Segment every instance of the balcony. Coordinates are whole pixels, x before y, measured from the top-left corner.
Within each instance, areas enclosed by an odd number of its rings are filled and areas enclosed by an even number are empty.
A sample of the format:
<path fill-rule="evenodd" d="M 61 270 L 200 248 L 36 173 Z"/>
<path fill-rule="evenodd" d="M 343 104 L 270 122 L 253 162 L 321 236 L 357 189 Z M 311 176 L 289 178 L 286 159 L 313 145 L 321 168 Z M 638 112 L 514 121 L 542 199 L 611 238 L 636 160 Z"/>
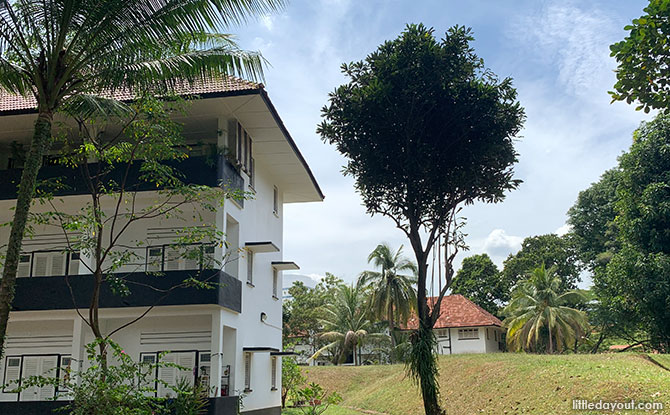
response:
<path fill-rule="evenodd" d="M 181 161 L 167 162 L 184 176 L 184 183 L 200 185 L 213 186 L 227 185 L 233 190 L 243 191 L 244 187 L 244 180 L 238 171 L 224 156 L 220 155 L 216 163 L 210 163 L 206 156 L 191 157 Z M 64 186 L 54 193 L 58 196 L 83 195 L 88 194 L 88 189 L 78 169 L 57 165 L 46 165 L 41 168 L 38 177 L 38 182 L 42 180 L 57 180 Z M 15 168 L 2 171 L 3 179 L 0 183 L 0 200 L 10 200 L 16 198 L 22 172 L 21 168 Z M 156 190 L 156 186 L 139 180 L 141 162 L 133 164 L 130 170 L 127 183 L 129 186 L 136 185 L 138 190 L 143 191 Z M 125 166 L 114 169 L 106 179 L 121 182 L 125 171 Z"/>
<path fill-rule="evenodd" d="M 100 300 L 100 308 L 141 307 L 156 305 L 188 305 L 205 304 L 218 305 L 239 313 L 241 309 L 241 282 L 223 271 L 215 269 L 205 269 L 201 270 L 187 270 L 165 271 L 159 274 L 144 272 L 136 272 L 124 274 L 124 278 L 130 290 L 130 294 L 126 296 L 115 294 L 107 282 L 103 284 Z M 93 286 L 93 276 L 84 274 L 68 276 L 53 276 L 18 278 L 15 298 L 12 304 L 14 311 L 35 311 L 75 309 L 88 307 Z M 201 272 L 201 280 L 205 279 L 217 285 L 210 289 L 190 287 L 170 289 Z"/>

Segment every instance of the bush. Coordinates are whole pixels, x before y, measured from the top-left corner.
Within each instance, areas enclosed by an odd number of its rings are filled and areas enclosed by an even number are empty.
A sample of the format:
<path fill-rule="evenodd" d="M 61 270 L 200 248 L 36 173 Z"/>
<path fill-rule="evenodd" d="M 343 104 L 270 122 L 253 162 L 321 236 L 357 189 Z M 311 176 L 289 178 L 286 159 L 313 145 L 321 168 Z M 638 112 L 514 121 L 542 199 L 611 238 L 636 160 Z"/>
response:
<path fill-rule="evenodd" d="M 304 403 L 300 408 L 304 415 L 320 415 L 327 410 L 330 405 L 336 404 L 342 401 L 341 396 L 335 392 L 329 394 L 318 384 L 312 382 L 303 389 L 299 390 L 297 394 Z"/>

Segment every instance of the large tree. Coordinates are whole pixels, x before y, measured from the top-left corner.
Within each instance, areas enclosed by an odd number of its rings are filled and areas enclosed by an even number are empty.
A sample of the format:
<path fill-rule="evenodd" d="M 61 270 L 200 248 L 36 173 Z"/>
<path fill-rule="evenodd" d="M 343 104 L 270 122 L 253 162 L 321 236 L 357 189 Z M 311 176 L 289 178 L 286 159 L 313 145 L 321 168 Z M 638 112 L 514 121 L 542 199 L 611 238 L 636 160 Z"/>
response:
<path fill-rule="evenodd" d="M 495 315 L 500 315 L 500 309 L 510 298 L 511 290 L 500 277 L 500 271 L 487 254 L 480 254 L 471 256 L 464 259 L 460 269 L 457 273 L 452 286 L 452 293 L 464 295 L 476 304 Z"/>
<path fill-rule="evenodd" d="M 68 100 L 90 97 L 124 88 L 148 90 L 173 90 L 178 86 L 230 74 L 257 78 L 261 73 L 262 58 L 258 54 L 241 51 L 228 35 L 217 33 L 219 28 L 243 21 L 246 17 L 274 10 L 281 4 L 281 0 L 207 0 L 193 1 L 171 0 L 5 0 L 0 2 L 0 91 L 33 97 L 36 102 L 37 115 L 32 139 L 20 182 L 0 287 L 0 354 L 3 349 L 8 318 L 14 293 L 16 273 L 26 224 L 43 156 L 51 144 L 51 130 L 54 116 Z"/>
<path fill-rule="evenodd" d="M 618 214 L 616 221 L 622 246 L 607 265 L 606 275 L 597 282 L 597 287 L 615 295 L 611 295 L 612 306 L 625 305 L 647 330 L 651 344 L 666 352 L 670 350 L 670 250 L 670 174 L 670 115 L 661 115 L 651 122 L 645 123 L 636 131 L 633 143 L 629 151 L 621 156 L 619 161 L 621 176 L 617 191 L 617 204 Z"/>
<path fill-rule="evenodd" d="M 409 25 L 397 39 L 384 43 L 362 61 L 342 65 L 342 71 L 350 80 L 330 94 L 329 104 L 322 109 L 323 121 L 316 130 L 326 142 L 334 145 L 348 160 L 343 173 L 353 177 L 368 213 L 388 216 L 409 239 L 417 262 L 417 309 L 419 328 L 412 336 L 412 349 L 409 367 L 410 374 L 420 384 L 426 415 L 442 414 L 438 401 L 437 369 L 432 328 L 439 314 L 440 304 L 450 285 L 454 272 L 452 264 L 456 253 L 463 248 L 462 219 L 459 215 L 461 206 L 479 201 L 492 203 L 502 201 L 506 192 L 517 187 L 520 181 L 514 179 L 512 168 L 517 159 L 513 141 L 523 125 L 524 115 L 510 78 L 500 79 L 487 69 L 470 44 L 473 40 L 471 30 L 464 27 L 451 27 L 440 41 L 432 30 L 422 25 Z M 445 243 L 444 282 L 432 311 L 428 306 L 426 277 L 429 255 L 439 240 Z"/>
<path fill-rule="evenodd" d="M 402 255 L 402 244 L 395 253 L 388 244 L 382 243 L 375 248 L 368 257 L 368 263 L 373 263 L 380 271 L 364 271 L 359 277 L 358 284 L 369 288 L 370 295 L 369 300 L 373 312 L 378 319 L 387 321 L 392 348 L 396 346 L 395 330 L 396 322 L 405 323 L 416 303 L 415 276 L 417 266 Z"/>
<path fill-rule="evenodd" d="M 618 62 L 618 67 L 616 71 L 617 80 L 614 86 L 614 91 L 609 91 L 613 101 L 625 101 L 629 103 L 637 102 L 637 110 L 648 112 L 652 109 L 659 109 L 666 112 L 670 109 L 670 50 L 667 45 L 670 40 L 670 2 L 663 0 L 650 0 L 648 6 L 644 10 L 645 14 L 634 20 L 628 25 L 623 28 L 629 32 L 625 39 L 610 46 L 611 54 Z"/>
<path fill-rule="evenodd" d="M 525 238 L 520 251 L 506 259 L 503 264 L 502 279 L 508 290 L 512 290 L 516 283 L 534 269 L 544 264 L 548 268 L 554 268 L 554 271 L 561 280 L 561 290 L 574 289 L 580 280 L 580 267 L 573 242 L 569 235 L 561 236 L 554 234 L 549 234 Z"/>

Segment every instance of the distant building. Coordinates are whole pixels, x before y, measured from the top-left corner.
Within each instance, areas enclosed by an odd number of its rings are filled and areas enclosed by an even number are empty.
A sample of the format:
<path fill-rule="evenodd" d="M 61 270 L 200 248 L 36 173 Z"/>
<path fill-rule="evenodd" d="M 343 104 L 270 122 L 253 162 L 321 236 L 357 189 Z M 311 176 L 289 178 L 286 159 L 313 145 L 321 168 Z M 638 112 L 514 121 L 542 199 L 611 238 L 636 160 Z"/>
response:
<path fill-rule="evenodd" d="M 503 333 L 502 322 L 494 316 L 462 295 L 450 295 L 444 297 L 440 307 L 440 315 L 433 328 L 438 343 L 437 352 L 441 354 L 494 353 L 503 350 Z M 418 326 L 418 319 L 417 315 L 412 315 L 403 330 L 416 330 Z M 437 300 L 437 297 L 429 297 L 428 304 L 431 309 Z"/>

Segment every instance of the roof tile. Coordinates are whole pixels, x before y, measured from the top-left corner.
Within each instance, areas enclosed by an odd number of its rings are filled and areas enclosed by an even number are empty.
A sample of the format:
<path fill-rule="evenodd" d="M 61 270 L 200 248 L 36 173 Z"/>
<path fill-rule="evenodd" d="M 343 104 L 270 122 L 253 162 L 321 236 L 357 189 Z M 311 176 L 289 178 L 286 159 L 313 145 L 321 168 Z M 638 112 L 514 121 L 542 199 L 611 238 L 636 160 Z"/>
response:
<path fill-rule="evenodd" d="M 453 328 L 464 327 L 487 326 L 502 326 L 502 322 L 494 316 L 462 295 L 450 295 L 444 297 L 440 307 L 440 315 L 433 328 Z M 406 325 L 403 329 L 414 330 L 418 329 L 418 317 L 414 314 L 410 316 Z M 428 297 L 428 307 L 432 309 L 438 297 Z"/>
<path fill-rule="evenodd" d="M 191 84 L 184 82 L 176 87 L 176 93 L 180 95 L 192 95 L 250 90 L 254 90 L 262 88 L 262 84 L 256 83 L 231 76 L 223 78 L 214 79 L 207 81 L 198 81 Z M 12 94 L 0 90 L 0 113 L 7 112 L 27 111 L 36 109 L 36 100 L 31 96 L 24 96 Z M 110 97 L 121 101 L 134 99 L 136 95 L 127 89 L 121 89 L 113 92 L 103 94 L 103 96 Z"/>

